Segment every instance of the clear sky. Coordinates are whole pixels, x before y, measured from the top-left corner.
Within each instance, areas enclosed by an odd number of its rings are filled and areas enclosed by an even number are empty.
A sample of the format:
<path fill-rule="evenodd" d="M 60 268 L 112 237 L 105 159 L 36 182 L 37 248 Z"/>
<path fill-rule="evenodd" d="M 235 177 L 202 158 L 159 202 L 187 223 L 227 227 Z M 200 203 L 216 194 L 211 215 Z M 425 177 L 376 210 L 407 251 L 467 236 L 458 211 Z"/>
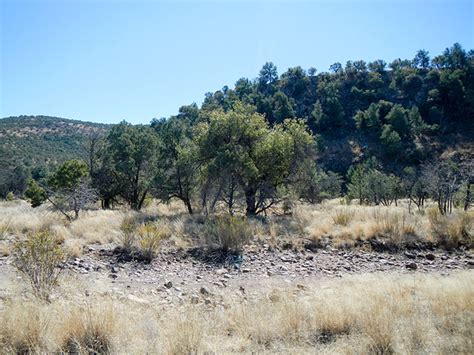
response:
<path fill-rule="evenodd" d="M 201 104 L 206 92 L 218 90 L 225 85 L 233 86 L 240 77 L 255 78 L 265 61 L 275 62 L 281 75 L 290 66 L 315 67 L 319 72 L 326 71 L 331 63 L 362 59 L 369 61 L 381 58 L 389 62 L 396 58 L 412 58 L 418 49 L 427 49 L 433 57 L 455 42 L 459 42 L 467 50 L 474 48 L 474 0 L 398 0 L 270 1 L 190 1 L 36 0 L 0 0 L 0 67 L 0 116 L 40 114 L 100 122 L 114 123 L 124 119 L 133 123 L 147 123 L 154 117 L 165 117 L 177 113 L 180 106 L 194 102 Z"/>

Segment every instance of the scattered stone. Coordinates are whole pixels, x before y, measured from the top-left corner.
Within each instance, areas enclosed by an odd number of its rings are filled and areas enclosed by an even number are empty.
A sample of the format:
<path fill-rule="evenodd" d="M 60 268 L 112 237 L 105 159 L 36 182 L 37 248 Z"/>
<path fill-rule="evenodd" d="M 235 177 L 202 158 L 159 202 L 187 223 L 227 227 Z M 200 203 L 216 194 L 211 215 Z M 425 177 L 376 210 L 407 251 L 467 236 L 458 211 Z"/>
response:
<path fill-rule="evenodd" d="M 429 253 L 425 255 L 425 257 L 426 259 L 431 261 L 435 260 L 435 255 L 433 253 Z"/>
<path fill-rule="evenodd" d="M 216 274 L 218 275 L 222 275 L 228 273 L 228 270 L 224 268 L 223 268 L 216 270 Z"/>
<path fill-rule="evenodd" d="M 417 270 L 418 267 L 416 263 L 415 262 L 411 262 L 406 264 L 406 268 L 410 270 Z"/>
<path fill-rule="evenodd" d="M 109 274 L 109 276 L 108 274 L 109 278 L 115 279 L 119 276 L 116 274 Z"/>
<path fill-rule="evenodd" d="M 203 295 L 208 295 L 210 294 L 209 290 L 205 287 L 204 286 L 200 288 L 200 293 Z"/>
<path fill-rule="evenodd" d="M 119 272 L 118 271 L 116 267 L 114 266 L 112 266 L 111 269 L 111 273 L 115 274 Z"/>
<path fill-rule="evenodd" d="M 168 281 L 164 283 L 164 286 L 169 289 L 173 287 L 173 285 L 171 281 Z"/>
<path fill-rule="evenodd" d="M 199 302 L 199 298 L 198 296 L 193 294 L 192 296 L 191 294 L 190 300 L 191 304 L 198 304 Z"/>
<path fill-rule="evenodd" d="M 248 268 L 244 268 L 240 270 L 244 273 L 249 273 L 252 271 Z"/>
<path fill-rule="evenodd" d="M 411 253 L 407 251 L 404 253 L 407 258 L 411 259 L 415 259 L 416 257 L 416 255 Z"/>

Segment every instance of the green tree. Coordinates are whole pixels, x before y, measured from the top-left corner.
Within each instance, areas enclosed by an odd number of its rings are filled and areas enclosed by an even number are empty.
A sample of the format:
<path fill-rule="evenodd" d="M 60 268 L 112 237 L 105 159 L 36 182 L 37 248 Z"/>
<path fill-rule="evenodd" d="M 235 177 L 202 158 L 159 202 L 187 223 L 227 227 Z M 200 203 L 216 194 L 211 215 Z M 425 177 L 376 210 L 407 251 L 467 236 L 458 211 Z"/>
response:
<path fill-rule="evenodd" d="M 400 149 L 401 145 L 401 138 L 399 134 L 395 131 L 391 125 L 384 125 L 382 131 L 380 138 L 381 141 L 385 148 L 387 153 L 392 154 L 396 153 Z"/>
<path fill-rule="evenodd" d="M 268 125 L 263 116 L 255 112 L 254 107 L 238 104 L 230 112 L 217 111 L 212 114 L 209 122 L 199 126 L 196 141 L 198 145 L 200 159 L 207 162 L 207 171 L 209 178 L 216 169 L 209 168 L 218 166 L 220 171 L 226 171 L 228 175 L 234 176 L 245 197 L 246 215 L 252 216 L 264 211 L 274 204 L 278 187 L 290 182 L 292 177 L 296 172 L 298 164 L 309 154 L 313 140 L 302 121 L 298 120 L 289 120 L 272 128 Z"/>
<path fill-rule="evenodd" d="M 150 127 L 142 126 L 133 126 L 127 122 L 122 122 L 111 129 L 105 140 L 105 154 L 110 157 L 110 167 L 119 187 L 119 195 L 129 204 L 132 209 L 139 210 L 143 207 L 143 203 L 149 192 L 155 175 L 158 143 L 157 136 Z"/>
<path fill-rule="evenodd" d="M 289 118 L 293 118 L 295 115 L 291 102 L 283 92 L 279 91 L 274 94 L 273 99 L 273 116 L 276 123 L 280 123 Z"/>
<path fill-rule="evenodd" d="M 153 121 L 152 126 L 155 130 L 160 138 L 160 157 L 157 169 L 158 173 L 154 183 L 154 189 L 158 196 L 166 201 L 176 197 L 184 203 L 189 213 L 193 214 L 192 197 L 198 185 L 198 180 L 199 166 L 197 156 L 197 148 L 192 139 L 192 128 L 188 122 L 178 117 L 173 117 L 168 120 Z"/>
<path fill-rule="evenodd" d="M 39 206 L 46 201 L 47 197 L 46 191 L 38 185 L 38 184 L 35 180 L 31 179 L 29 179 L 27 184 L 27 188 L 24 194 L 26 198 L 30 201 L 32 207 L 34 208 Z"/>

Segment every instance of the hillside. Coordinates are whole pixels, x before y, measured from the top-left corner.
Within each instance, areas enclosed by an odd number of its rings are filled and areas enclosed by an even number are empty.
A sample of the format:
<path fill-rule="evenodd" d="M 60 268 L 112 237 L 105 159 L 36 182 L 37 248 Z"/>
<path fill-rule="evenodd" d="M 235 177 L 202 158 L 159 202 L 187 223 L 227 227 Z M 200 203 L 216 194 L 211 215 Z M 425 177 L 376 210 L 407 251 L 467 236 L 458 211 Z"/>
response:
<path fill-rule="evenodd" d="M 30 171 L 34 169 L 48 168 L 69 159 L 83 157 L 85 153 L 86 138 L 92 134 L 102 134 L 108 129 L 109 125 L 47 116 L 20 116 L 16 117 L 9 117 L 0 119 L 0 187 L 13 183 L 23 183 L 14 177 L 18 175 L 23 175 L 22 170 Z"/>

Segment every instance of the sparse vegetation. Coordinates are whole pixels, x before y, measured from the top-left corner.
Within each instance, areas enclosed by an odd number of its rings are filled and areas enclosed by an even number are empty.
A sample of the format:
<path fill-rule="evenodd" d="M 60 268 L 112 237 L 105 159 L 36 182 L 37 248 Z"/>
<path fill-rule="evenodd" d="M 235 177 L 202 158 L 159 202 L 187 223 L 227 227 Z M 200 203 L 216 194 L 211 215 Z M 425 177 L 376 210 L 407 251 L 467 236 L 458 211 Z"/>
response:
<path fill-rule="evenodd" d="M 204 230 L 206 244 L 212 248 L 219 248 L 226 252 L 232 253 L 238 255 L 242 254 L 244 245 L 249 242 L 252 235 L 252 231 L 245 218 L 228 215 L 218 215 L 207 221 L 205 231 Z"/>
<path fill-rule="evenodd" d="M 167 231 L 152 223 L 146 223 L 139 226 L 136 231 L 137 238 L 136 241 L 138 249 L 140 253 L 144 258 L 146 262 L 151 262 L 155 256 L 163 239 L 167 236 Z"/>
<path fill-rule="evenodd" d="M 361 353 L 415 353 L 419 352 L 472 353 L 472 336 L 474 281 L 471 272 L 459 272 L 447 277 L 428 275 L 395 275 L 382 277 L 375 275 L 354 276 L 306 284 L 304 290 L 289 285 L 275 288 L 263 281 L 254 297 L 243 303 L 228 291 L 222 294 L 224 307 L 191 305 L 178 308 L 148 304 L 146 313 L 138 306 L 125 300 L 106 300 L 93 295 L 87 304 L 96 303 L 96 306 L 83 306 L 68 298 L 58 299 L 49 304 L 39 304 L 29 301 L 12 300 L 0 309 L 0 343 L 3 350 L 9 352 L 32 352 L 127 353 L 131 354 L 147 352 L 175 354 L 219 351 L 227 353 L 276 352 L 294 351 L 298 353 L 319 352 L 339 353 L 347 351 Z"/>
<path fill-rule="evenodd" d="M 19 241 L 15 244 L 13 264 L 17 270 L 21 272 L 28 280 L 36 296 L 42 300 L 49 301 L 50 293 L 56 285 L 61 271 L 59 267 L 64 258 L 63 252 L 54 237 L 47 231 L 41 231 L 35 233 L 29 234 L 25 240 Z"/>
<path fill-rule="evenodd" d="M 474 218 L 471 212 L 459 211 L 450 215 L 442 215 L 438 209 L 432 208 L 427 211 L 431 229 L 431 231 L 439 246 L 449 249 L 454 249 L 463 246 L 468 248 L 472 248 L 474 244 L 474 236 L 472 230 Z"/>

